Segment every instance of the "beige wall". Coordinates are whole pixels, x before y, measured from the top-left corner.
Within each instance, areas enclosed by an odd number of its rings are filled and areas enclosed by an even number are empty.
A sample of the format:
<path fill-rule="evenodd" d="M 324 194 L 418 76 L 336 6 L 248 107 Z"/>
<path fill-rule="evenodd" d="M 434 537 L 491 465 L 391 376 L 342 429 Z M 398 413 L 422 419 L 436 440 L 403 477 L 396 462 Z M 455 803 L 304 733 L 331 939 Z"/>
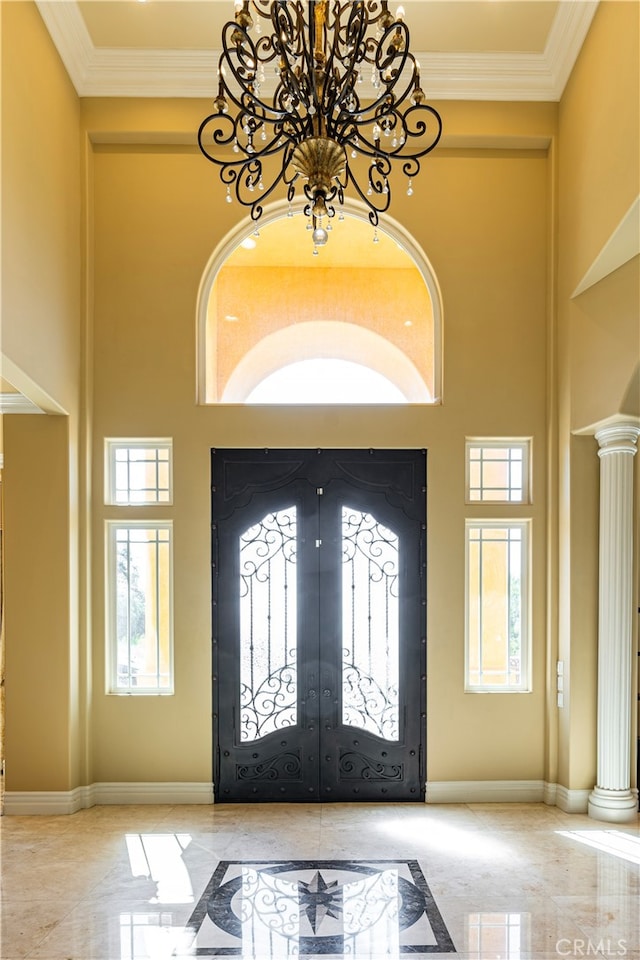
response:
<path fill-rule="evenodd" d="M 68 441 L 68 417 L 7 416 L 4 426 L 6 450 L 3 477 L 5 507 L 6 671 L 6 743 L 7 789 L 38 790 L 68 790 L 72 784 L 71 715 L 72 708 L 70 630 L 68 468 L 63 452 Z"/>
<path fill-rule="evenodd" d="M 6 2 L 1 4 L 2 28 L 2 370 L 29 396 L 52 410 L 66 411 L 64 416 L 7 416 L 4 432 L 6 523 L 6 654 L 7 709 L 6 738 L 8 789 L 70 789 L 83 777 L 80 666 L 84 656 L 79 629 L 79 471 L 81 384 L 81 294 L 82 290 L 80 104 L 34 4 Z"/>
<path fill-rule="evenodd" d="M 562 98 L 559 111 L 560 163 L 559 168 L 561 255 L 560 294 L 571 294 L 637 197 L 640 185 L 640 135 L 638 119 L 640 111 L 640 85 L 638 44 L 640 4 L 623 0 L 605 0 L 599 4 L 590 30 Z"/>
<path fill-rule="evenodd" d="M 80 375 L 81 209 L 79 102 L 34 4 L 27 2 L 3 2 L 2 7 L 2 282 L 2 353 L 70 414 L 78 412 Z"/>
<path fill-rule="evenodd" d="M 558 175 L 559 215 L 558 300 L 560 321 L 567 344 L 567 356 L 562 358 L 562 375 L 569 379 L 571 429 L 580 429 L 621 411 L 626 398 L 628 411 L 640 417 L 640 394 L 633 400 L 626 394 L 640 359 L 640 296 L 638 256 L 577 297 L 572 294 L 640 194 L 640 64 L 638 39 L 640 35 L 640 3 L 609 0 L 599 5 L 591 29 L 560 104 L 559 119 L 560 145 Z M 612 70 L 612 52 L 615 51 L 615 66 Z"/>
<path fill-rule="evenodd" d="M 639 4 L 608 0 L 600 5 L 560 104 L 556 203 L 558 220 L 557 255 L 558 496 L 559 514 L 559 657 L 565 661 L 565 707 L 560 712 L 558 749 L 560 783 L 578 790 L 593 786 L 596 688 L 598 564 L 597 557 L 598 477 L 597 442 L 591 437 L 571 437 L 571 431 L 580 430 L 622 411 L 640 416 L 640 398 L 635 378 L 640 355 L 640 292 L 637 256 L 579 295 L 572 294 L 640 193 Z"/>

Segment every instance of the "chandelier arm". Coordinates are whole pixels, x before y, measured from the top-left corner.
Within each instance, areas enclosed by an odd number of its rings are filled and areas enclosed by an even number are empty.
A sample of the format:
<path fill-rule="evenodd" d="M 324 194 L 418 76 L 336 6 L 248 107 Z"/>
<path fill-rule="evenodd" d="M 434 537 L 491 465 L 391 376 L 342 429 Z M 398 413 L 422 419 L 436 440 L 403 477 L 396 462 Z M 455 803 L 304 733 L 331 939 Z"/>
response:
<path fill-rule="evenodd" d="M 410 179 L 419 174 L 421 167 L 420 160 L 416 158 L 411 158 L 402 164 L 402 173 Z"/>
<path fill-rule="evenodd" d="M 238 138 L 238 130 L 242 115 L 232 118 L 222 114 L 214 113 L 205 118 L 201 124 L 197 134 L 198 144 L 205 157 L 216 165 L 224 167 L 228 166 L 239 167 L 248 159 L 254 156 L 262 157 L 275 155 L 286 148 L 286 142 L 281 142 L 285 134 L 281 131 L 277 131 L 274 137 L 259 150 L 255 149 L 253 153 L 246 148 Z M 231 146 L 237 151 L 241 152 L 243 156 L 235 160 L 231 157 L 220 157 L 212 153 L 212 149 Z M 209 126 L 213 127 L 212 131 L 208 134 L 212 141 L 212 148 L 206 143 L 205 138 Z M 222 127 L 229 125 L 229 133 L 225 134 Z"/>
<path fill-rule="evenodd" d="M 411 97 L 413 91 L 419 88 L 420 79 L 417 63 L 414 56 L 406 49 L 396 53 L 385 62 L 380 62 L 381 47 L 379 47 L 373 65 L 379 76 L 384 89 L 376 100 L 371 106 L 388 101 L 390 97 L 394 104 L 401 104 Z"/>
<path fill-rule="evenodd" d="M 221 82 L 228 88 L 228 83 L 225 76 L 223 65 L 227 64 L 237 82 L 242 88 L 246 82 L 255 82 L 258 59 L 257 51 L 248 31 L 244 26 L 233 21 L 229 21 L 224 24 L 222 35 L 222 53 L 219 60 L 218 75 Z M 239 63 L 235 64 L 232 54 Z"/>
<path fill-rule="evenodd" d="M 427 146 L 421 150 L 410 154 L 400 154 L 401 159 L 406 156 L 417 159 L 426 155 L 432 151 L 438 143 L 442 134 L 442 118 L 436 109 L 426 104 L 420 104 L 409 108 L 402 116 L 404 128 L 408 138 L 414 139 L 426 135 L 427 127 L 427 123 L 422 119 L 418 119 L 418 114 L 422 111 L 427 112 L 435 121 L 437 129 Z M 411 120 L 414 125 L 413 129 L 409 127 L 407 120 Z"/>
<path fill-rule="evenodd" d="M 262 18 L 268 20 L 272 20 L 272 15 L 271 11 L 272 5 L 272 0 L 252 0 L 252 6 L 256 13 Z"/>
<path fill-rule="evenodd" d="M 254 193 L 257 185 L 262 182 L 263 167 L 260 158 L 254 157 L 245 160 L 240 170 L 229 170 L 225 167 L 221 173 L 221 180 L 229 186 L 233 185 L 236 198 L 241 205 L 249 208 L 252 219 L 257 220 L 261 217 L 264 203 L 281 182 L 290 183 L 286 176 L 290 158 L 286 156 L 283 164 L 271 183 L 263 187 L 258 197 L 254 198 L 249 195 Z"/>
<path fill-rule="evenodd" d="M 397 146 L 386 149 L 370 140 L 364 132 L 369 126 L 371 121 L 367 119 L 361 121 L 351 116 L 344 117 L 342 124 L 335 129 L 337 139 L 346 141 L 354 149 L 364 156 L 371 157 L 386 156 L 392 159 L 407 159 L 423 157 L 433 150 L 439 141 L 442 133 L 442 120 L 437 111 L 428 105 L 420 104 L 408 109 L 404 114 L 398 109 L 385 115 L 395 120 L 392 130 L 398 123 L 404 136 L 404 143 L 398 140 Z M 416 118 L 418 114 L 425 111 L 435 120 L 437 128 L 430 138 L 428 143 L 422 149 L 414 151 L 410 150 L 410 141 L 427 136 L 427 124 L 424 120 Z M 411 120 L 412 126 L 407 123 L 407 116 Z M 357 136 L 357 143 L 352 139 Z M 353 128 L 350 132 L 349 127 Z"/>
<path fill-rule="evenodd" d="M 226 162 L 211 154 L 208 147 L 204 141 L 206 128 L 212 123 L 217 123 L 230 125 L 231 133 L 227 137 L 221 129 L 214 129 L 211 134 L 211 138 L 214 146 L 223 147 L 233 143 L 235 132 L 235 123 L 233 119 L 223 114 L 215 113 L 208 116 L 203 120 L 198 129 L 197 138 L 200 149 L 206 158 L 210 161 L 218 165 L 224 165 Z"/>
<path fill-rule="evenodd" d="M 388 181 L 388 177 L 391 171 L 391 164 L 387 158 L 378 158 L 377 162 L 370 164 L 368 172 L 368 186 L 367 195 L 370 205 L 374 207 L 379 212 L 385 212 L 390 205 L 391 195 Z"/>
<path fill-rule="evenodd" d="M 279 0 L 271 5 L 271 17 L 273 33 L 271 37 L 271 43 L 273 47 L 275 56 L 286 57 L 285 65 L 280 64 L 280 73 L 292 73 L 290 57 L 296 60 L 304 57 L 306 51 L 305 36 L 305 21 L 300 0 L 296 0 L 292 3 L 288 3 Z M 292 7 L 295 14 L 295 24 L 289 8 Z"/>
<path fill-rule="evenodd" d="M 310 46 L 305 43 L 305 22 L 301 3 L 297 2 L 293 5 L 296 16 L 294 23 L 287 4 L 273 4 L 272 23 L 274 27 L 274 33 L 271 39 L 275 57 L 280 56 L 279 82 L 274 95 L 274 110 L 277 103 L 291 123 L 295 120 L 300 129 L 300 136 L 311 135 L 313 131 L 312 113 L 309 108 L 314 101 L 313 87 L 309 82 L 313 67 Z M 291 108 L 303 105 L 306 110 L 306 116 L 302 117 L 299 113 L 293 114 Z M 307 72 L 296 62 L 302 60 Z"/>
<path fill-rule="evenodd" d="M 350 168 L 347 168 L 347 179 L 352 185 L 358 195 L 363 202 L 369 209 L 368 218 L 372 226 L 376 227 L 379 223 L 379 213 L 375 206 L 370 202 L 370 198 L 361 188 L 357 180 L 353 174 Z"/>
<path fill-rule="evenodd" d="M 273 125 L 286 120 L 291 120 L 291 114 L 284 107 L 280 109 L 275 105 L 277 99 L 281 97 L 281 84 L 279 84 L 274 95 L 273 104 L 264 100 L 252 90 L 243 90 L 239 98 L 231 90 L 227 88 L 229 99 L 238 109 L 246 112 L 257 120 Z"/>
<path fill-rule="evenodd" d="M 368 21 L 364 2 L 348 3 L 341 3 L 336 0 L 334 7 L 334 18 L 331 26 L 333 30 L 333 40 L 327 72 L 327 103 L 325 112 L 328 116 L 327 128 L 329 136 L 334 136 L 340 116 L 345 110 L 348 112 L 360 110 L 360 100 L 356 92 L 356 86 L 360 73 L 360 66 L 365 60 Z M 345 24 L 341 24 L 341 17 L 348 12 L 349 16 Z M 338 68 L 334 67 L 335 62 L 345 68 L 341 76 Z"/>
<path fill-rule="evenodd" d="M 400 58 L 398 66 L 402 70 L 408 57 L 413 61 L 413 57 L 409 52 L 410 37 L 408 28 L 403 20 L 395 20 L 385 31 L 376 47 L 375 63 L 380 72 L 389 68 Z"/>
<path fill-rule="evenodd" d="M 256 104 L 266 115 L 272 114 L 271 122 L 275 122 L 279 119 L 283 119 L 288 115 L 286 110 L 277 110 L 274 97 L 274 105 L 264 101 L 252 89 L 255 82 L 255 70 L 250 88 L 245 85 L 247 81 L 243 74 L 245 66 L 239 69 L 234 61 L 233 53 L 239 58 L 239 50 L 229 50 L 225 45 L 223 36 L 223 51 L 219 60 L 218 73 L 221 92 L 225 93 L 228 99 L 240 110 L 247 109 L 247 98 L 249 98 L 252 104 Z M 259 59 L 257 49 L 251 40 L 246 31 L 239 27 L 238 28 L 252 49 L 252 58 L 257 65 Z M 225 66 L 229 70 L 241 91 L 240 95 L 236 94 L 226 75 Z M 243 51 L 243 60 L 247 59 L 246 51 Z M 232 26 L 232 23 L 225 26 Z"/>
<path fill-rule="evenodd" d="M 241 112 L 236 119 L 236 126 L 240 126 L 240 121 L 254 122 L 257 126 L 251 133 L 256 134 L 258 127 L 269 125 L 277 136 L 285 136 L 285 126 L 288 125 L 297 131 L 297 136 L 303 136 L 305 132 L 305 125 L 302 119 L 292 115 L 284 109 L 278 110 L 258 98 L 254 94 L 244 91 L 241 101 L 233 100 Z M 282 96 L 278 88 L 276 96 Z M 254 151 L 262 153 L 262 149 L 258 150 L 254 147 Z"/>
<path fill-rule="evenodd" d="M 376 215 L 386 212 L 390 205 L 391 199 L 391 191 L 388 181 L 388 176 L 391 171 L 391 165 L 383 158 L 379 158 L 376 162 L 371 164 L 368 169 L 366 190 L 361 186 L 355 173 L 351 167 L 347 164 L 344 189 L 350 181 L 357 193 L 370 210 L 376 210 Z"/>
<path fill-rule="evenodd" d="M 380 23 L 383 25 L 393 19 L 392 15 L 388 12 L 388 0 L 366 0 L 365 5 L 367 12 L 368 22 L 373 25 Z"/>
<path fill-rule="evenodd" d="M 282 102 L 286 95 L 286 87 L 283 81 L 283 73 L 294 90 L 294 97 L 298 99 L 301 95 L 300 86 L 287 61 L 287 70 L 281 72 L 281 79 L 271 104 L 264 101 L 256 94 L 257 70 L 258 64 L 270 63 L 280 54 L 282 59 L 287 55 L 284 46 L 274 43 L 275 37 L 268 38 L 262 37 L 255 45 L 244 25 L 228 22 L 223 29 L 223 52 L 220 58 L 218 72 L 221 86 L 228 98 L 237 108 L 248 112 L 261 121 L 274 123 L 291 116 L 284 104 L 278 109 L 278 101 Z M 225 74 L 226 65 L 242 92 L 239 96 L 234 92 Z M 286 19 L 292 28 L 291 19 L 285 6 Z"/>
<path fill-rule="evenodd" d="M 332 43 L 327 61 L 322 100 L 324 113 L 326 120 L 326 132 L 328 136 L 335 137 L 336 123 L 341 114 L 351 106 L 359 107 L 359 100 L 355 94 L 355 86 L 358 77 L 357 64 L 357 38 L 349 36 L 349 29 L 356 20 L 356 14 L 362 10 L 362 4 L 355 3 L 348 23 L 344 29 L 347 33 L 341 42 L 339 22 L 335 25 Z M 345 67 L 341 76 L 336 63 Z M 360 23 L 361 31 L 366 30 L 366 23 Z M 345 46 L 345 53 L 341 51 L 341 46 Z"/>

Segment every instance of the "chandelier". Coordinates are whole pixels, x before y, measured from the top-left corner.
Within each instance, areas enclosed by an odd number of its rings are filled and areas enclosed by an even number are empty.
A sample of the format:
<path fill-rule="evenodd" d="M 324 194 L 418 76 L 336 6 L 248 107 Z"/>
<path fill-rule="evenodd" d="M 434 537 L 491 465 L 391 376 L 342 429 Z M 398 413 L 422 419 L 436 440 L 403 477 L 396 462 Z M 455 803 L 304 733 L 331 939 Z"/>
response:
<path fill-rule="evenodd" d="M 390 175 L 395 163 L 407 178 L 407 195 L 413 194 L 412 180 L 420 170 L 420 159 L 434 149 L 441 135 L 442 122 L 437 110 L 425 103 L 419 65 L 409 50 L 409 33 L 401 6 L 394 15 L 388 10 L 388 0 L 362 0 L 358 2 L 282 0 L 235 0 L 235 19 L 224 24 L 218 70 L 218 90 L 213 113 L 204 119 L 198 131 L 198 144 L 205 157 L 219 167 L 228 203 L 235 199 L 250 209 L 251 219 L 259 221 L 265 201 L 281 186 L 285 188 L 292 216 L 297 183 L 301 185 L 305 200 L 304 212 L 313 231 L 314 250 L 327 242 L 329 222 L 350 186 L 369 209 L 369 220 L 375 228 L 391 201 Z"/>

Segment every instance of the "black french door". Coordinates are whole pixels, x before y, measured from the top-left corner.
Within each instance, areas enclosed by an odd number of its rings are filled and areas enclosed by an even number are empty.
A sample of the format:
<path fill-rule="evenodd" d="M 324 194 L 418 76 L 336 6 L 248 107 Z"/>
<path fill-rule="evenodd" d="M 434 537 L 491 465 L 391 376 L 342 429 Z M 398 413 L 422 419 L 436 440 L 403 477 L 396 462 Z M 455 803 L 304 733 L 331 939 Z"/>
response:
<path fill-rule="evenodd" d="M 413 450 L 219 450 L 212 450 L 214 784 L 216 801 L 424 801 L 424 767 L 426 636 L 426 453 Z"/>

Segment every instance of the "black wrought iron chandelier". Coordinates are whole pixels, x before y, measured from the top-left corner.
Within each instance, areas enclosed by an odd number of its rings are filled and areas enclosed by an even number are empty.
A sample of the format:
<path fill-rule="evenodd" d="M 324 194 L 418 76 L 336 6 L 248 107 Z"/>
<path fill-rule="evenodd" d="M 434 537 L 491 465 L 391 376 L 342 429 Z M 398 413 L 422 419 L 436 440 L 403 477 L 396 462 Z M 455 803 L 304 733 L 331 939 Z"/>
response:
<path fill-rule="evenodd" d="M 388 10 L 388 0 L 310 0 L 235 0 L 235 18 L 224 25 L 214 113 L 205 118 L 198 131 L 198 145 L 207 159 L 219 166 L 227 202 L 237 201 L 249 208 L 252 220 L 261 218 L 265 202 L 283 183 L 291 210 L 297 183 L 301 183 L 316 248 L 328 242 L 327 228 L 350 185 L 369 209 L 369 219 L 374 228 L 391 203 L 389 179 L 394 163 L 400 164 L 411 196 L 413 179 L 420 171 L 420 159 L 433 150 L 441 136 L 442 122 L 439 113 L 425 102 L 419 66 L 409 48 L 409 33 L 401 6 L 394 15 Z M 268 21 L 268 32 L 262 32 L 261 21 Z"/>

